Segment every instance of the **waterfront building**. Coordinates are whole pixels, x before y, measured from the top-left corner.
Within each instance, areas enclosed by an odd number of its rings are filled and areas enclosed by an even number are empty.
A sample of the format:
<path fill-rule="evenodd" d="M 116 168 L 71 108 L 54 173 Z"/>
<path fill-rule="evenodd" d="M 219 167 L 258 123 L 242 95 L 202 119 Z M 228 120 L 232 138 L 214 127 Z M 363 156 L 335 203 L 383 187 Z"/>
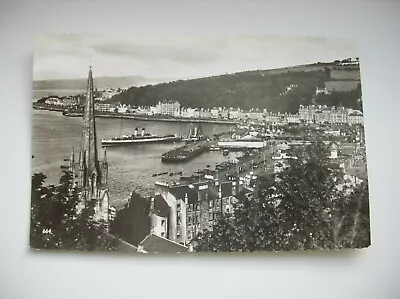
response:
<path fill-rule="evenodd" d="M 274 123 L 282 123 L 284 120 L 284 115 L 280 113 L 269 112 L 265 114 L 264 113 L 264 118 L 265 122 Z"/>
<path fill-rule="evenodd" d="M 332 124 L 344 124 L 348 122 L 348 111 L 344 107 L 334 108 L 336 107 L 331 107 L 330 116 L 330 120 L 328 121 Z"/>
<path fill-rule="evenodd" d="M 102 112 L 114 112 L 116 107 L 109 103 L 95 103 L 94 106 L 95 111 Z"/>
<path fill-rule="evenodd" d="M 140 106 L 135 109 L 131 110 L 137 115 L 146 115 L 146 116 L 150 115 L 154 115 L 159 114 L 158 111 L 157 107 L 152 106 L 148 107 L 144 106 Z"/>
<path fill-rule="evenodd" d="M 363 124 L 363 114 L 362 112 L 357 110 L 352 110 L 348 115 L 348 123 L 353 125 L 358 124 Z"/>
<path fill-rule="evenodd" d="M 229 117 L 230 119 L 234 119 L 238 120 L 245 119 L 246 115 L 240 108 L 236 109 L 236 110 L 231 108 L 229 112 Z"/>
<path fill-rule="evenodd" d="M 124 104 L 123 105 L 119 104 L 119 106 L 118 104 L 116 108 L 118 112 L 119 113 L 120 113 L 124 114 L 130 111 L 130 106 L 128 106 Z"/>
<path fill-rule="evenodd" d="M 286 118 L 286 122 L 292 124 L 298 123 L 302 122 L 300 120 L 299 114 L 289 114 L 284 118 Z"/>
<path fill-rule="evenodd" d="M 211 117 L 214 118 L 218 118 L 219 116 L 219 109 L 215 107 L 214 106 L 211 110 L 210 108 Z"/>
<path fill-rule="evenodd" d="M 260 121 L 264 120 L 263 112 L 253 111 L 251 111 L 246 113 L 246 117 L 250 120 L 255 120 Z"/>
<path fill-rule="evenodd" d="M 162 102 L 160 101 L 157 105 L 157 112 L 158 110 L 159 114 L 164 115 L 174 116 L 176 117 L 180 116 L 180 103 L 176 101 L 175 102 L 171 101 L 166 101 Z"/>
<path fill-rule="evenodd" d="M 212 112 L 211 114 L 210 110 L 201 108 L 199 113 L 199 117 L 202 118 L 212 118 Z"/>
<path fill-rule="evenodd" d="M 79 104 L 79 99 L 76 97 L 67 97 L 63 99 L 63 105 L 64 107 L 68 107 L 75 106 Z"/>
<path fill-rule="evenodd" d="M 45 104 L 57 106 L 63 106 L 63 100 L 61 98 L 57 97 L 51 97 L 47 98 L 44 102 Z"/>
<path fill-rule="evenodd" d="M 104 151 L 104 159 L 101 163 L 98 158 L 97 143 L 95 120 L 94 97 L 93 79 L 92 74 L 92 70 L 90 67 L 88 78 L 86 97 L 83 119 L 82 138 L 81 146 L 77 162 L 75 159 L 75 153 L 73 148 L 69 164 L 69 169 L 72 174 L 74 180 L 74 184 L 80 189 L 81 207 L 85 206 L 89 201 L 95 201 L 95 219 L 104 221 L 108 224 L 109 214 L 109 195 L 107 186 L 108 164 L 106 157 L 106 153 Z"/>
<path fill-rule="evenodd" d="M 181 116 L 187 118 L 198 118 L 200 116 L 200 112 L 199 109 L 195 108 L 190 108 L 190 107 L 188 108 L 182 108 L 181 112 Z"/>
<path fill-rule="evenodd" d="M 352 122 L 350 121 L 355 121 L 355 119 L 349 120 L 349 109 L 342 107 L 337 108 L 333 106 L 329 107 L 325 105 L 323 106 L 320 105 L 318 106 L 311 105 L 306 107 L 301 105 L 298 113 L 300 121 L 308 123 L 317 123 L 324 124 L 322 123 L 339 124 L 344 124 Z M 359 121 L 359 119 L 356 120 Z"/>

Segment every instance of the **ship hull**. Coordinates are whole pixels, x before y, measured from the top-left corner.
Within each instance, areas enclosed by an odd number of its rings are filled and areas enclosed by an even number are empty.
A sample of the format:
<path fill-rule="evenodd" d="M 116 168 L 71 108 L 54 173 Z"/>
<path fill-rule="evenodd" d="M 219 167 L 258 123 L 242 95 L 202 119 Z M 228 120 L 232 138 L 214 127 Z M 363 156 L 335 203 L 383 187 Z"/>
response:
<path fill-rule="evenodd" d="M 175 136 L 173 137 L 166 137 L 152 138 L 136 139 L 108 140 L 102 140 L 102 146 L 119 146 L 137 144 L 137 145 L 141 144 L 158 143 L 169 143 L 174 142 L 181 141 L 180 137 Z"/>

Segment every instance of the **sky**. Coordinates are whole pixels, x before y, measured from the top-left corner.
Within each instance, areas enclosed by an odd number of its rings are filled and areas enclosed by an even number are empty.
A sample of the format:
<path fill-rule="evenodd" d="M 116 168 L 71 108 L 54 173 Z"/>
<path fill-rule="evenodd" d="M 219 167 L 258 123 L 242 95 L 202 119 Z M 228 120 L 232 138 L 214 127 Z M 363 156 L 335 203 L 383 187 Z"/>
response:
<path fill-rule="evenodd" d="M 209 36 L 195 35 L 172 35 L 114 36 L 110 37 L 93 35 L 62 34 L 58 35 L 40 35 L 35 39 L 33 76 L 34 80 L 85 78 L 90 64 L 92 65 L 94 77 L 103 77 L 136 76 L 140 78 L 138 85 L 164 82 L 181 79 L 197 78 L 251 70 L 276 68 L 317 62 L 329 61 L 358 56 L 357 45 L 352 41 L 347 39 L 314 37 L 222 35 Z"/>

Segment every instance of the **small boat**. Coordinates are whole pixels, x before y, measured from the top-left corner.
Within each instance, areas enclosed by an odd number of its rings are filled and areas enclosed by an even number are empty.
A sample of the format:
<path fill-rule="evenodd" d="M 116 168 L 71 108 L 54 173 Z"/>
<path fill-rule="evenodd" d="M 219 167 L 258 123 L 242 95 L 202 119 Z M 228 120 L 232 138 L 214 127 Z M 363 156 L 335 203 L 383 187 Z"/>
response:
<path fill-rule="evenodd" d="M 60 168 L 63 169 L 68 169 L 68 166 L 64 165 L 61 165 Z"/>
<path fill-rule="evenodd" d="M 210 166 L 208 163 L 206 167 L 209 168 Z"/>
<path fill-rule="evenodd" d="M 155 177 L 159 174 L 152 174 L 152 177 Z"/>
<path fill-rule="evenodd" d="M 171 172 L 170 171 L 169 176 L 173 176 L 174 174 L 175 173 Z"/>
<path fill-rule="evenodd" d="M 224 150 L 223 153 L 224 156 L 226 156 L 230 153 L 229 152 L 228 150 Z"/>

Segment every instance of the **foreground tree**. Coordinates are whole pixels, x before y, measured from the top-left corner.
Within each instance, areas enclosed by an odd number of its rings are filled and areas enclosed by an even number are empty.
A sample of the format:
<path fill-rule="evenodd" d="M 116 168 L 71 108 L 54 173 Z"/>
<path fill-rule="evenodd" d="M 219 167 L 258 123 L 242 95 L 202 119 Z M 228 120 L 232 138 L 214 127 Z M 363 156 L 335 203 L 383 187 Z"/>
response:
<path fill-rule="evenodd" d="M 273 178 L 266 178 L 259 180 L 259 192 L 254 196 L 240 196 L 233 213 L 230 217 L 222 219 L 214 226 L 212 231 L 202 232 L 194 241 L 194 247 L 196 251 L 247 251 L 266 250 L 270 251 L 308 249 L 337 249 L 347 247 L 365 247 L 370 244 L 369 229 L 368 186 L 366 181 L 354 188 L 347 186 L 343 180 L 343 174 L 341 169 L 329 161 L 327 148 L 321 143 L 317 143 L 289 153 L 294 158 L 289 160 L 287 168 Z"/>
<path fill-rule="evenodd" d="M 80 203 L 79 193 L 79 189 L 73 186 L 71 173 L 65 171 L 62 176 L 58 185 L 43 186 L 47 176 L 40 173 L 34 174 L 32 178 L 31 209 L 30 248 L 41 249 L 92 250 L 115 250 L 117 245 L 115 239 L 109 237 L 105 232 L 106 224 L 102 222 L 94 221 L 94 202 L 88 202 L 83 209 L 77 208 Z"/>

